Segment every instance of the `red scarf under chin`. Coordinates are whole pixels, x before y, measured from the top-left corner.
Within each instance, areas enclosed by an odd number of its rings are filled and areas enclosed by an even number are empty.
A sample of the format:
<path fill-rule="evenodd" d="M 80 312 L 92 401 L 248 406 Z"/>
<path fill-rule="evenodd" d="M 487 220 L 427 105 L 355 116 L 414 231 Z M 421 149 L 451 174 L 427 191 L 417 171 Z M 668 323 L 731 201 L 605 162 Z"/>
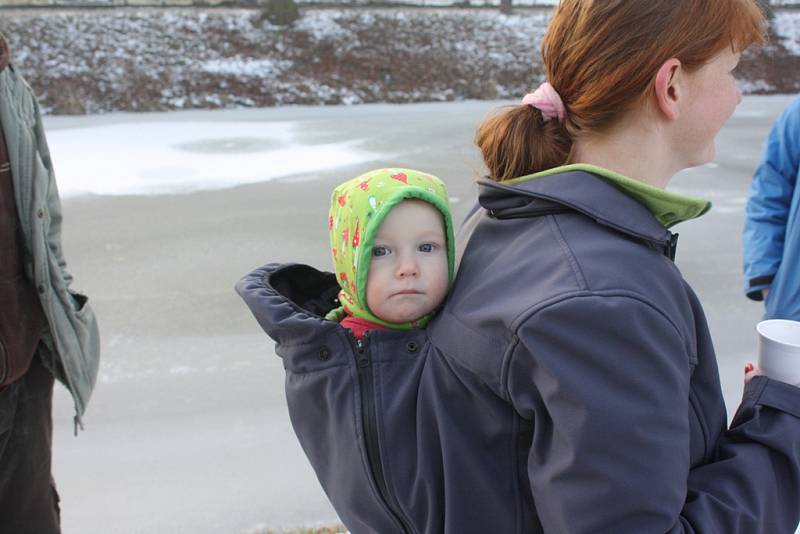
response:
<path fill-rule="evenodd" d="M 353 316 L 348 314 L 340 323 L 341 326 L 351 330 L 356 339 L 362 339 L 365 333 L 372 330 L 390 330 L 386 326 L 374 323 L 366 319 Z"/>

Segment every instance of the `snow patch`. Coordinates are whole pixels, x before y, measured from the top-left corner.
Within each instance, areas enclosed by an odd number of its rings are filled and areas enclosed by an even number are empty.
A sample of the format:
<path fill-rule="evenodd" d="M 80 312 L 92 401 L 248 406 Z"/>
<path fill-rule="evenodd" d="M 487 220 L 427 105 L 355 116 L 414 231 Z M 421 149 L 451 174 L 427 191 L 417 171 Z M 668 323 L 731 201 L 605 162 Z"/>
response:
<path fill-rule="evenodd" d="M 775 87 L 763 80 L 745 80 L 737 79 L 737 84 L 740 90 L 743 94 L 764 93 L 773 91 Z"/>
<path fill-rule="evenodd" d="M 290 122 L 253 123 L 249 122 L 155 122 L 151 123 L 125 123 L 87 128 L 62 129 L 48 132 L 49 145 L 58 174 L 59 189 L 63 198 L 89 194 L 106 195 L 144 195 L 186 193 L 202 190 L 213 190 L 266 181 L 303 172 L 312 172 L 379 159 L 380 155 L 361 149 L 362 139 L 328 144 L 306 144 L 297 139 L 297 124 Z"/>
<path fill-rule="evenodd" d="M 292 67 L 293 62 L 287 60 L 281 61 L 266 59 L 259 59 L 235 57 L 229 58 L 209 60 L 199 63 L 199 69 L 207 73 L 249 77 L 264 78 L 278 75 Z"/>
<path fill-rule="evenodd" d="M 794 12 L 777 12 L 772 24 L 775 32 L 780 38 L 783 45 L 788 51 L 794 55 L 800 55 L 800 17 Z"/>

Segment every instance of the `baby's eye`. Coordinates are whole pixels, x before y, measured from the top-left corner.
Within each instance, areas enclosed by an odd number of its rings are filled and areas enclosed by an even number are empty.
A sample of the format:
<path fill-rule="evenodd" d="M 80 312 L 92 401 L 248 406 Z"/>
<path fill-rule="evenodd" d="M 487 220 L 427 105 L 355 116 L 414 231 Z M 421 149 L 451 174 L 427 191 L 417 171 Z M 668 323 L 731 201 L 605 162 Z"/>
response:
<path fill-rule="evenodd" d="M 375 246 L 372 251 L 372 255 L 375 257 L 380 257 L 389 254 L 389 250 L 387 247 L 383 246 Z"/>
<path fill-rule="evenodd" d="M 430 243 L 426 243 L 419 246 L 419 251 L 428 253 L 434 251 L 435 245 Z"/>

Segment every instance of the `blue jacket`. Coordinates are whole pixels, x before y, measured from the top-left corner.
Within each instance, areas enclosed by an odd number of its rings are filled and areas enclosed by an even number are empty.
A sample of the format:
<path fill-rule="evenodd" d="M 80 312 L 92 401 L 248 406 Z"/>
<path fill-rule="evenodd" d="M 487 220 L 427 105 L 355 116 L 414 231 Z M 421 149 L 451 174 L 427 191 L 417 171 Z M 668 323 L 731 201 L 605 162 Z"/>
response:
<path fill-rule="evenodd" d="M 572 172 L 511 185 L 481 182 L 480 204 L 468 218 L 458 238 L 463 255 L 456 281 L 445 305 L 426 330 L 370 332 L 359 345 L 345 329 L 321 318 L 335 303 L 335 275 L 299 265 L 268 265 L 246 276 L 236 287 L 263 328 L 274 340 L 285 367 L 287 400 L 293 427 L 321 483 L 345 525 L 357 533 L 554 533 L 663 533 L 791 534 L 800 518 L 800 389 L 762 377 L 751 380 L 731 427 L 727 428 L 716 359 L 702 308 L 672 260 L 676 238 L 639 202 L 590 173 Z"/>
<path fill-rule="evenodd" d="M 796 99 L 783 113 L 776 122 L 767 140 L 762 160 L 754 175 L 746 210 L 743 251 L 744 257 L 745 289 L 747 296 L 755 300 L 762 300 L 762 289 L 770 288 L 765 304 L 765 318 L 779 318 L 800 320 L 800 188 L 797 183 L 800 166 L 800 99 Z"/>

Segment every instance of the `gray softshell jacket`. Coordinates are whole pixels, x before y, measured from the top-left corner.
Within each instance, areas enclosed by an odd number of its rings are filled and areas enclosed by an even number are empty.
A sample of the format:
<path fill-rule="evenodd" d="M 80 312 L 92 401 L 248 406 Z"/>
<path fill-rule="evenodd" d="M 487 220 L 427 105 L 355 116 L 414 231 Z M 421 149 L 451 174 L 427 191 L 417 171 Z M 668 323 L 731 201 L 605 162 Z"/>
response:
<path fill-rule="evenodd" d="M 577 534 L 618 533 L 792 534 L 800 517 L 800 389 L 761 376 L 751 380 L 729 429 L 713 347 L 701 305 L 673 262 L 676 239 L 643 205 L 599 177 L 585 172 L 569 172 L 512 185 L 481 182 L 479 205 L 467 219 L 458 238 L 463 257 L 454 287 L 445 305 L 426 330 L 370 332 L 360 345 L 340 326 L 321 318 L 335 303 L 334 276 L 303 265 L 268 265 L 246 276 L 236 287 L 284 359 L 288 405 L 295 432 L 321 483 L 343 522 L 355 533 L 530 533 Z"/>

